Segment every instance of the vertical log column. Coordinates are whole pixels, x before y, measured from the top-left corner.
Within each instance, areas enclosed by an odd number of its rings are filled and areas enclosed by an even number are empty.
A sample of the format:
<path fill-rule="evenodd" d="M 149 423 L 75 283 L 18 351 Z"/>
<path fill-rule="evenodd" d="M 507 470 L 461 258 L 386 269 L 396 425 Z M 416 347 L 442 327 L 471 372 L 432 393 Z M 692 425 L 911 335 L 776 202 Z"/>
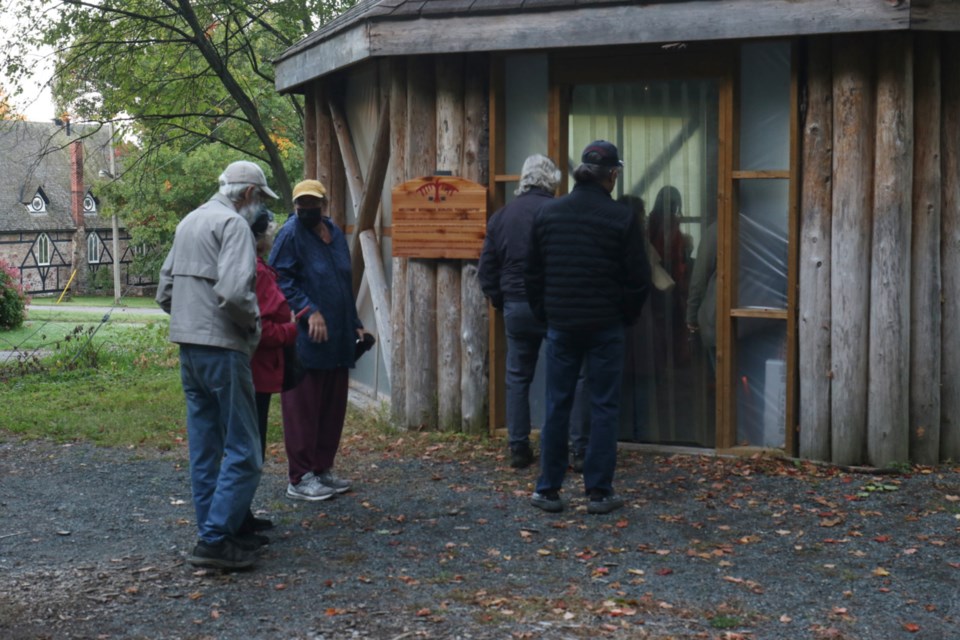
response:
<path fill-rule="evenodd" d="M 477 261 L 464 261 L 461 276 L 461 390 L 462 428 L 465 433 L 479 434 L 488 433 L 487 393 L 488 389 L 487 351 L 488 347 L 487 322 L 487 303 L 479 284 L 477 276 Z M 464 140 L 463 177 L 481 184 L 487 184 L 488 96 L 486 85 L 487 58 L 480 54 L 471 54 L 466 57 L 464 88 Z"/>
<path fill-rule="evenodd" d="M 460 380 L 461 374 L 460 323 L 461 268 L 459 260 L 440 260 L 437 264 L 438 419 L 439 428 L 449 431 L 461 431 L 461 405 Z M 463 148 L 463 57 L 456 55 L 445 55 L 436 57 L 437 158 L 436 169 L 450 172 L 454 175 L 461 175 Z"/>
<path fill-rule="evenodd" d="M 412 427 L 434 427 L 437 423 L 437 402 L 438 390 L 437 369 L 436 266 L 431 260 L 409 259 L 407 267 L 407 298 L 404 311 L 405 322 L 404 355 L 406 375 L 406 425 Z M 407 94 L 406 173 L 411 178 L 433 174 L 436 162 L 436 113 L 435 70 L 432 58 L 424 56 L 413 56 L 407 59 Z"/>
<path fill-rule="evenodd" d="M 913 112 L 913 63 L 912 34 L 883 34 L 878 40 L 876 120 L 876 148 L 874 168 L 874 211 L 870 275 L 870 312 L 867 449 L 869 462 L 876 466 L 886 466 L 893 462 L 907 462 L 909 455 L 910 276 L 910 261 L 912 232 Z"/>
<path fill-rule="evenodd" d="M 406 416 L 405 315 L 407 292 L 407 258 L 393 258 L 391 272 L 391 324 L 392 332 L 390 384 L 391 388 L 391 417 L 395 424 L 406 425 Z M 406 63 L 399 59 L 394 59 L 391 70 L 390 103 L 390 141 L 391 151 L 387 182 L 390 188 L 407 180 L 406 168 L 407 96 Z"/>
<path fill-rule="evenodd" d="M 304 179 L 315 179 L 317 174 L 318 144 L 317 115 L 315 105 L 316 87 L 320 86 L 319 81 L 308 88 L 304 96 Z"/>
<path fill-rule="evenodd" d="M 833 41 L 834 153 L 831 239 L 832 274 L 831 279 L 831 342 L 832 364 L 831 399 L 831 452 L 833 461 L 840 464 L 861 464 L 865 453 L 867 414 L 869 304 L 870 250 L 874 140 L 868 128 L 874 123 L 872 75 L 873 40 L 868 36 L 836 36 Z"/>
<path fill-rule="evenodd" d="M 960 37 L 956 34 L 943 34 L 944 45 L 941 51 L 942 79 L 942 129 L 941 133 L 942 213 L 942 237 L 941 241 L 943 289 L 942 342 L 942 369 L 940 459 L 960 460 Z"/>
<path fill-rule="evenodd" d="M 327 187 L 327 196 L 329 201 L 328 212 L 334 222 L 346 233 L 348 199 L 347 198 L 347 178 L 345 164 L 336 139 L 336 134 L 333 120 L 330 113 L 329 106 L 331 99 L 340 100 L 344 92 L 343 81 L 334 77 L 326 86 L 325 97 L 326 101 L 322 106 L 329 121 L 329 128 L 331 137 L 330 148 L 330 160 L 328 172 L 329 182 L 320 181 Z"/>
<path fill-rule="evenodd" d="M 810 39 L 807 58 L 807 92 L 808 102 L 803 134 L 802 186 L 799 309 L 800 313 L 799 332 L 800 418 L 799 457 L 825 461 L 830 459 L 830 397 L 831 231 L 833 108 L 830 45 L 829 38 Z"/>
<path fill-rule="evenodd" d="M 314 174 L 307 173 L 306 177 L 310 179 L 317 179 L 329 190 L 331 186 L 333 148 L 335 144 L 332 124 L 327 103 L 325 85 L 318 83 L 314 88 L 311 107 L 316 125 L 316 157 L 313 163 Z"/>
<path fill-rule="evenodd" d="M 940 149 L 941 129 L 941 82 L 939 34 L 924 33 L 915 35 L 914 58 L 914 152 L 912 218 L 913 224 L 911 272 L 910 400 L 909 431 L 910 460 L 922 464 L 936 464 L 939 460 L 940 431 L 941 329 L 941 288 L 940 255 L 941 195 Z"/>

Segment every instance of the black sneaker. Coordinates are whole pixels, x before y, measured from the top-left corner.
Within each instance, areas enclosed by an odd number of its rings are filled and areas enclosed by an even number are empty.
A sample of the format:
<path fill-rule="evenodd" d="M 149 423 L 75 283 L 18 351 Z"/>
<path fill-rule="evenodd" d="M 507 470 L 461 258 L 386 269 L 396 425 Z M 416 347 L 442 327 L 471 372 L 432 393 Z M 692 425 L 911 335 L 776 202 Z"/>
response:
<path fill-rule="evenodd" d="M 231 538 L 240 548 L 246 551 L 256 551 L 270 542 L 270 538 L 264 535 L 250 532 L 238 533 Z"/>
<path fill-rule="evenodd" d="M 510 467 L 517 469 L 523 469 L 528 467 L 534 462 L 534 456 L 531 448 L 529 444 L 522 444 L 511 447 L 510 456 Z"/>
<path fill-rule="evenodd" d="M 613 493 L 605 494 L 599 491 L 591 492 L 587 508 L 588 513 L 593 514 L 605 514 L 616 510 L 624 506 L 624 500 L 620 497 Z"/>
<path fill-rule="evenodd" d="M 570 465 L 573 471 L 579 473 L 583 471 L 585 455 L 584 451 L 578 453 L 573 453 L 571 456 L 571 461 Z"/>
<path fill-rule="evenodd" d="M 536 507 L 544 511 L 553 513 L 563 511 L 564 506 L 558 492 L 554 490 L 555 491 L 534 492 L 531 497 L 531 504 Z"/>
<path fill-rule="evenodd" d="M 189 563 L 195 566 L 225 569 L 243 569 L 253 566 L 255 559 L 251 551 L 244 550 L 235 542 L 228 538 L 225 538 L 218 543 L 212 544 L 200 540 L 187 558 Z"/>
<path fill-rule="evenodd" d="M 272 529 L 274 525 L 270 519 L 257 518 L 249 512 L 240 528 L 240 533 L 254 533 Z"/>

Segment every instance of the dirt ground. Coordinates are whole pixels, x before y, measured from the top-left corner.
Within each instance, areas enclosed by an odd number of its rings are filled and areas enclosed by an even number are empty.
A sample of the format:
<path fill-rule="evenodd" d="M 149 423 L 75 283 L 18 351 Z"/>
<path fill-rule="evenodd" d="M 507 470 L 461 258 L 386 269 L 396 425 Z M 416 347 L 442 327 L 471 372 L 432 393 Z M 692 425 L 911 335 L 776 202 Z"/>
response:
<path fill-rule="evenodd" d="M 511 638 L 658 638 L 895 640 L 902 638 L 946 639 L 960 636 L 960 466 L 914 469 L 900 476 L 844 473 L 832 468 L 786 462 L 620 451 L 616 486 L 629 502 L 625 509 L 606 516 L 587 515 L 578 477 L 567 476 L 568 510 L 551 516 L 528 504 L 536 470 L 511 471 L 499 443 L 453 440 L 437 443 L 417 434 L 348 433 L 343 446 L 338 470 L 356 481 L 356 491 L 319 504 L 294 503 L 283 497 L 286 480 L 282 451 L 272 449 L 254 507 L 278 522 L 255 570 L 238 573 L 196 570 L 184 561 L 195 537 L 184 448 L 171 453 L 22 441 L 0 434 L 0 638 L 298 639 Z"/>

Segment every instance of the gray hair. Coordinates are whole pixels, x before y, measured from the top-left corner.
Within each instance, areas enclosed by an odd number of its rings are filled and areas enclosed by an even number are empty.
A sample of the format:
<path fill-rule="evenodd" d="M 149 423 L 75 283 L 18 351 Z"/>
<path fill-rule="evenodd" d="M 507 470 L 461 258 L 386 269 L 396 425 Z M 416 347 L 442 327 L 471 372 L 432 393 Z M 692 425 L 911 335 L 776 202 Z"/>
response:
<path fill-rule="evenodd" d="M 514 194 L 519 195 L 528 191 L 532 188 L 540 188 L 552 193 L 556 191 L 561 179 L 561 173 L 551 159 L 541 154 L 535 154 L 526 158 L 522 168 L 520 182 Z"/>
<path fill-rule="evenodd" d="M 244 193 L 248 188 L 252 186 L 260 189 L 257 185 L 252 184 L 234 183 L 227 182 L 225 178 L 225 174 L 221 174 L 219 178 L 219 193 L 235 203 L 239 202 L 243 199 Z"/>

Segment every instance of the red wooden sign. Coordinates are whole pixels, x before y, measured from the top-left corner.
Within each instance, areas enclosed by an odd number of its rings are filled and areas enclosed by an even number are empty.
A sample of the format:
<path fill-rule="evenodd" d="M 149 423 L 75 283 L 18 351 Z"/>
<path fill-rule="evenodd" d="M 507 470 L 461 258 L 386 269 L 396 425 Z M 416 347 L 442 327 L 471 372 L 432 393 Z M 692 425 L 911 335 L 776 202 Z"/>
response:
<path fill-rule="evenodd" d="M 487 191 L 483 185 L 457 177 L 443 176 L 431 176 L 410 180 L 392 189 L 392 253 L 394 257 L 425 258 L 479 259 L 485 234 Z"/>

